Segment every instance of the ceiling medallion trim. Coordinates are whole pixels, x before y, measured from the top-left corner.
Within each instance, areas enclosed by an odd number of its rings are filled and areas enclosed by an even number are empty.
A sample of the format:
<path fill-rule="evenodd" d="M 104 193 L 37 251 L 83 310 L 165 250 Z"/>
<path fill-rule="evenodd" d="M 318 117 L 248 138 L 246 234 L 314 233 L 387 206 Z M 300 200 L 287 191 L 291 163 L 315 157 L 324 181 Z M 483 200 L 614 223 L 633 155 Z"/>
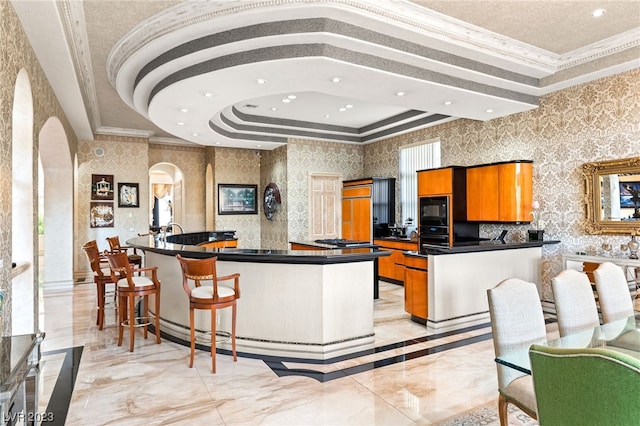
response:
<path fill-rule="evenodd" d="M 435 84 L 441 84 L 530 105 L 538 106 L 538 97 L 482 83 L 448 75 L 444 73 L 425 69 L 412 65 L 372 55 L 343 48 L 339 48 L 318 43 L 310 44 L 282 45 L 265 47 L 212 58 L 196 64 L 185 66 L 181 69 L 165 76 L 156 83 L 150 91 L 146 103 L 146 109 L 150 105 L 155 96 L 164 89 L 171 86 L 177 82 L 222 69 L 246 64 L 283 59 L 306 58 L 310 57 L 329 58 L 347 63 L 392 73 L 418 79 Z"/>
<path fill-rule="evenodd" d="M 640 28 L 636 28 L 621 34 L 620 34 L 573 51 L 561 56 L 558 65 L 558 70 L 564 70 L 624 51 L 625 50 L 640 46 Z"/>
<path fill-rule="evenodd" d="M 86 29 L 83 3 L 76 1 L 63 0 L 57 2 L 57 7 L 63 22 L 63 29 L 65 33 L 67 41 L 67 45 L 70 51 L 81 89 L 82 97 L 91 122 L 94 128 L 98 128 L 101 126 L 100 115 L 95 85 L 93 78 L 93 68 L 89 51 L 88 35 Z"/>
<path fill-rule="evenodd" d="M 426 32 L 425 36 L 436 36 L 441 40 L 476 51 L 480 50 L 492 55 L 498 54 L 518 63 L 533 67 L 548 73 L 553 73 L 556 69 L 558 56 L 547 51 L 491 32 L 481 30 L 474 26 L 427 9 L 412 7 L 411 3 L 389 2 L 377 0 L 286 0 L 261 1 L 220 10 L 221 4 L 206 2 L 189 2 L 181 3 L 142 22 L 116 43 L 107 58 L 107 77 L 114 87 L 119 70 L 130 57 L 154 40 L 183 28 L 215 18 L 252 10 L 263 9 L 271 7 L 296 6 L 307 4 L 348 7 L 382 17 L 414 29 L 418 29 Z M 386 8 L 391 6 L 410 8 L 421 20 L 398 14 Z M 475 37 L 469 37 L 470 32 Z"/>

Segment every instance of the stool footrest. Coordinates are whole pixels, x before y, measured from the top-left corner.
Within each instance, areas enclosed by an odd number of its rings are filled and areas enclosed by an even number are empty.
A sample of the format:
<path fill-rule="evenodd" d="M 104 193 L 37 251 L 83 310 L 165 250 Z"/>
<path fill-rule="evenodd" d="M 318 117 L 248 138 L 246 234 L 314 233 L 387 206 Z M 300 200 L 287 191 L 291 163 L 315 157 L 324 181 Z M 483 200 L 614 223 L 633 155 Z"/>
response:
<path fill-rule="evenodd" d="M 134 327 L 139 327 L 151 325 L 154 323 L 151 321 L 151 317 L 135 317 L 134 320 Z M 122 326 L 129 327 L 130 324 L 128 319 L 124 320 L 121 324 Z"/>

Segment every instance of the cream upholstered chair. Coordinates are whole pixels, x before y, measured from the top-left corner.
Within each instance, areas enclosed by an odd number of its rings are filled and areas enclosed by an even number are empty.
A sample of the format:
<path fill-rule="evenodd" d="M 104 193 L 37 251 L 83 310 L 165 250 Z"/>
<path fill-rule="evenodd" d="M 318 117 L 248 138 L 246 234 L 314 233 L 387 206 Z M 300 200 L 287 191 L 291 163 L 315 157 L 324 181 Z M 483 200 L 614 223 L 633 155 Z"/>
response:
<path fill-rule="evenodd" d="M 528 348 L 531 344 L 546 341 L 546 328 L 540 300 L 535 284 L 518 279 L 510 278 L 501 282 L 495 287 L 487 290 L 495 354 L 498 357 L 510 351 Z M 536 400 L 531 376 L 501 364 L 497 364 L 497 370 L 499 396 L 498 405 L 501 426 L 508 424 L 507 415 L 508 404 L 512 403 L 533 418 L 537 419 L 536 406 Z"/>
<path fill-rule="evenodd" d="M 154 296 L 155 302 L 154 318 L 156 343 L 161 344 L 159 317 L 160 313 L 160 282 L 157 277 L 157 266 L 134 269 L 129 262 L 126 251 L 105 251 L 104 254 L 110 265 L 112 281 L 116 283 L 119 310 L 118 333 L 118 346 L 122 346 L 124 327 L 129 327 L 129 336 L 130 340 L 129 351 L 134 352 L 135 327 L 143 327 L 143 337 L 147 339 L 147 326 L 151 324 L 149 313 L 149 296 Z M 142 298 L 142 317 L 136 317 L 136 298 Z M 134 272 L 149 274 L 135 276 Z"/>
<path fill-rule="evenodd" d="M 189 298 L 190 334 L 191 353 L 189 368 L 193 367 L 195 347 L 194 309 L 211 310 L 211 344 L 212 372 L 216 373 L 216 310 L 227 307 L 232 307 L 231 337 L 233 361 L 237 361 L 236 346 L 236 302 L 240 298 L 239 273 L 218 277 L 216 265 L 217 257 L 198 259 L 185 258 L 178 254 L 176 258 L 181 265 L 183 282 L 183 287 Z M 231 280 L 233 284 L 223 285 L 218 283 Z"/>
<path fill-rule="evenodd" d="M 560 348 L 538 345 L 532 345 L 529 352 L 534 386 L 537 397 L 537 412 L 540 425 L 569 425 L 592 426 L 610 425 L 623 426 L 637 426 L 640 422 L 640 360 L 630 355 L 603 348 Z"/>
<path fill-rule="evenodd" d="M 576 332 L 594 328 L 600 324 L 598 312 L 591 284 L 586 274 L 572 269 L 568 269 L 560 272 L 557 276 L 552 279 L 552 286 L 560 336 L 564 336 Z"/>
<path fill-rule="evenodd" d="M 603 262 L 594 272 L 594 277 L 602 318 L 604 323 L 610 322 L 628 317 L 634 314 L 634 307 L 626 278 L 622 268 L 610 262 Z"/>

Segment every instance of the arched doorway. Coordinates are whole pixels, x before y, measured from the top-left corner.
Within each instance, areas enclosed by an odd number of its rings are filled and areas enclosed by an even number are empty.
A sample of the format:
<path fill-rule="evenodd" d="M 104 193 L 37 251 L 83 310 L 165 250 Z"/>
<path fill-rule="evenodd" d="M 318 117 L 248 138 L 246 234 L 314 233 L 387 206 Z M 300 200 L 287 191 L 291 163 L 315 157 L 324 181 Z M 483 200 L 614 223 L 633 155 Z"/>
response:
<path fill-rule="evenodd" d="M 11 213 L 12 221 L 12 236 L 11 249 L 12 261 L 17 264 L 22 272 L 13 278 L 9 288 L 11 304 L 11 329 L 7 331 L 13 335 L 32 333 L 37 329 L 38 309 L 38 298 L 36 273 L 37 269 L 37 257 L 34 251 L 35 242 L 34 199 L 33 122 L 34 124 L 32 93 L 28 73 L 22 68 L 17 75 L 14 91 L 14 101 L 12 111 L 12 209 Z"/>
<path fill-rule="evenodd" d="M 44 226 L 44 272 L 42 278 L 42 286 L 71 286 L 73 282 L 73 266 L 74 252 L 73 248 L 74 176 L 73 164 L 64 127 L 58 118 L 50 117 L 43 126 L 38 136 L 39 144 L 39 160 L 42 165 L 41 186 L 43 193 L 38 196 L 42 201 L 42 211 Z"/>
<path fill-rule="evenodd" d="M 166 225 L 171 222 L 183 224 L 184 200 L 184 175 L 180 168 L 170 163 L 158 163 L 149 169 L 150 216 L 150 221 L 152 229 L 156 230 Z"/>

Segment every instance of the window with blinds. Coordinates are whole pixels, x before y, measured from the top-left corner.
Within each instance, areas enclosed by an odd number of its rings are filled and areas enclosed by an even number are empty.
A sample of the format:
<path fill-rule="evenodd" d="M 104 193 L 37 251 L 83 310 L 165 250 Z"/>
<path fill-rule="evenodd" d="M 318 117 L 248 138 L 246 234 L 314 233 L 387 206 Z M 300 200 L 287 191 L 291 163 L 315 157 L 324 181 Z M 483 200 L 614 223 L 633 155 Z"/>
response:
<path fill-rule="evenodd" d="M 421 170 L 441 167 L 441 148 L 439 139 L 423 142 L 404 146 L 400 148 L 399 175 L 400 197 L 402 220 L 402 224 L 406 223 L 408 218 L 412 218 L 415 226 L 417 223 L 418 205 L 417 188 L 417 171 Z"/>

